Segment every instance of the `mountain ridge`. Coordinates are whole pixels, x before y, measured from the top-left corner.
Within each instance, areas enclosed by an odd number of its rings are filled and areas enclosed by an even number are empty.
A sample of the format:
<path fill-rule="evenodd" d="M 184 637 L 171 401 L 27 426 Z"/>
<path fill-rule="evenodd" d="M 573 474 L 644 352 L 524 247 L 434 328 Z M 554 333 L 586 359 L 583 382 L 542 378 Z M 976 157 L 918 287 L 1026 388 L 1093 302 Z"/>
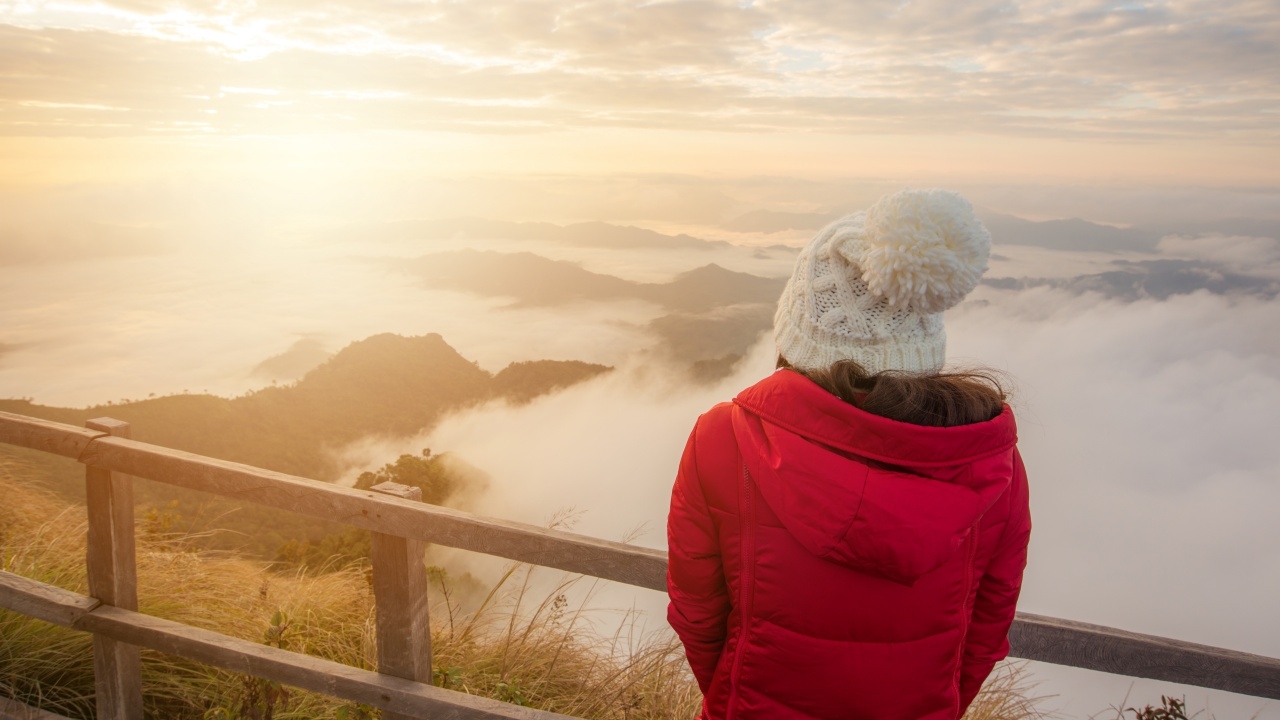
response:
<path fill-rule="evenodd" d="M 1142 223 L 1128 227 L 1117 227 L 1080 218 L 1072 218 L 1035 221 L 978 207 L 975 212 L 991 233 L 994 245 L 1021 245 L 1071 251 L 1113 251 L 1154 252 L 1160 239 L 1169 235 L 1242 235 L 1280 238 L 1280 221 L 1246 217 L 1226 217 L 1213 220 L 1156 223 Z M 846 213 L 801 213 L 781 211 L 755 210 L 721 223 L 721 227 L 740 232 L 756 232 L 771 234 L 788 230 L 817 230 Z"/>
<path fill-rule="evenodd" d="M 518 404 L 609 371 L 609 367 L 577 361 L 542 360 L 513 363 L 496 374 L 487 372 L 449 346 L 439 334 L 406 337 L 385 332 L 350 344 L 293 384 L 265 388 L 236 398 L 183 394 L 79 408 L 43 406 L 24 399 L 0 399 L 0 410 L 80 426 L 89 418 L 107 416 L 130 423 L 133 439 L 322 481 L 337 481 L 346 467 L 337 452 L 354 442 L 370 436 L 409 437 L 429 428 L 449 413 L 495 399 Z M 138 507 L 164 507 L 182 511 L 182 529 L 207 535 L 210 548 L 244 550 L 271 560 L 289 541 L 316 543 L 326 536 L 346 532 L 341 525 L 141 479 L 134 486 Z M 29 468 L 29 481 L 75 500 L 84 497 L 84 471 L 78 462 L 0 443 L 0 462 L 15 461 Z"/>
<path fill-rule="evenodd" d="M 396 267 L 408 270 L 430 287 L 464 291 L 484 296 L 513 298 L 517 305 L 544 306 L 587 300 L 646 300 L 677 312 L 703 312 L 730 305 L 746 303 L 776 303 L 786 278 L 770 278 L 729 270 L 712 263 L 682 273 L 666 283 L 641 283 L 587 270 L 574 262 L 550 259 L 530 252 L 510 253 L 486 250 L 464 249 L 421 256 L 405 263 L 397 260 Z"/>
<path fill-rule="evenodd" d="M 562 225 L 545 222 L 522 222 L 488 219 L 471 216 L 396 221 L 385 224 L 400 240 L 409 241 L 430 238 L 460 238 L 469 239 L 543 242 L 573 247 L 586 247 L 612 249 L 685 249 L 706 250 L 731 246 L 727 242 L 694 237 L 683 233 L 670 235 L 640 227 L 596 221 L 579 222 Z"/>
<path fill-rule="evenodd" d="M 131 423 L 135 439 L 330 482 L 341 468 L 325 453 L 368 435 L 407 436 L 421 432 L 450 411 L 494 399 L 522 402 L 608 371 L 609 367 L 577 361 L 530 361 L 514 364 L 496 374 L 488 373 L 450 347 L 439 334 L 406 337 L 385 332 L 352 343 L 292 384 L 267 387 L 232 399 L 202 394 L 179 394 L 128 402 L 73 408 L 40 405 L 24 399 L 0 399 L 0 410 L 78 425 L 90 418 L 106 415 Z M 513 380 L 512 368 L 518 368 L 518 379 Z"/>

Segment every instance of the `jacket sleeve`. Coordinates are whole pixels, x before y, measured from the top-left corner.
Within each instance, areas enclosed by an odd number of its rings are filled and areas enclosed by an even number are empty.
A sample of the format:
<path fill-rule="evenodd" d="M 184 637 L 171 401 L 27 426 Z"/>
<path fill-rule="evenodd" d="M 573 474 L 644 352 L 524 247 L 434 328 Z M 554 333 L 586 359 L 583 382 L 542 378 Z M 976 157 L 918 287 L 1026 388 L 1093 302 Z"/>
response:
<path fill-rule="evenodd" d="M 667 579 L 669 597 L 668 620 L 682 641 L 688 661 L 703 693 L 707 693 L 725 641 L 730 603 L 721 558 L 717 533 L 699 480 L 695 447 L 698 428 L 695 424 L 681 459 L 672 495 L 668 524 L 669 567 Z"/>
<path fill-rule="evenodd" d="M 1031 523 L 1026 475 L 1022 460 L 1015 450 L 1013 480 L 1010 486 L 1010 513 L 994 555 L 979 583 L 965 645 L 960 677 L 961 712 L 968 708 L 996 663 L 1005 658 L 1009 652 L 1008 631 L 1013 621 L 1026 561 Z"/>

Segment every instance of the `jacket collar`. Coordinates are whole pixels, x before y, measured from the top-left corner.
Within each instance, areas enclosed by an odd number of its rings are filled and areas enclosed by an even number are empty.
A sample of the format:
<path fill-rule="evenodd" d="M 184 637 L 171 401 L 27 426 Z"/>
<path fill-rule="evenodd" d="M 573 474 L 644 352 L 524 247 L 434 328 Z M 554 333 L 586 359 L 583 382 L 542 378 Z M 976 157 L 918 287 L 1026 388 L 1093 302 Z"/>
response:
<path fill-rule="evenodd" d="M 771 423 L 787 429 L 810 440 L 842 451 L 889 464 L 917 468 L 955 466 L 1010 450 L 1017 442 L 1016 424 L 1010 407 L 1006 405 L 998 416 L 989 421 L 954 427 L 932 427 L 900 422 L 863 411 L 831 394 L 799 373 L 785 369 L 779 369 L 763 380 L 741 392 L 734 400 L 735 404 Z"/>

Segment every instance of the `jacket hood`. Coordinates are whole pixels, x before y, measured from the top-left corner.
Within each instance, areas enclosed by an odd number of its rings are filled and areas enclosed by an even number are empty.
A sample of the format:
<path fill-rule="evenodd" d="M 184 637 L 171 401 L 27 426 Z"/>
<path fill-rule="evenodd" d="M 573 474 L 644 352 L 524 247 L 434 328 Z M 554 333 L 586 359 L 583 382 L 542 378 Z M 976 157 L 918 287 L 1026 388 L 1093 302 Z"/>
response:
<path fill-rule="evenodd" d="M 858 410 L 794 371 L 779 370 L 735 397 L 732 419 L 735 436 L 749 470 L 768 506 L 802 546 L 818 557 L 906 585 L 948 561 L 985 512 L 1006 489 L 1012 479 L 1017 427 L 1007 404 L 999 416 L 987 422 L 947 428 L 920 426 L 896 421 Z"/>

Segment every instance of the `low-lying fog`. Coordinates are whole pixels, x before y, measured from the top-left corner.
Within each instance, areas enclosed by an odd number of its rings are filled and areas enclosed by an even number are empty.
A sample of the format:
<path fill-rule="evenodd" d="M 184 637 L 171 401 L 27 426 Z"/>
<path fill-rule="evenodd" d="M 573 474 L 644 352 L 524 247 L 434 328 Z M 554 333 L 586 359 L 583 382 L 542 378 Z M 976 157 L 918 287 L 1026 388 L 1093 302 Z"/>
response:
<path fill-rule="evenodd" d="M 1257 237 L 1169 237 L 1146 253 L 1076 253 L 1023 246 L 996 246 L 990 277 L 1020 280 L 984 286 L 948 316 L 949 354 L 961 363 L 990 365 L 1012 378 L 1023 453 L 1031 476 L 1035 531 L 1021 610 L 1280 657 L 1280 522 L 1280 457 L 1273 438 L 1280 423 L 1280 302 L 1264 283 L 1280 276 L 1277 240 Z M 575 531 L 616 540 L 639 528 L 638 544 L 663 548 L 665 512 L 676 462 L 696 415 L 772 370 L 772 342 L 764 335 L 728 378 L 694 385 L 641 351 L 654 342 L 645 325 L 666 312 L 653 302 L 632 298 L 542 307 L 426 287 L 390 259 L 428 253 L 416 245 L 329 242 L 288 251 L 187 252 L 0 267 L 0 395 L 71 407 L 187 390 L 233 396 L 272 381 L 262 362 L 295 347 L 299 360 L 292 372 L 273 372 L 283 382 L 348 343 L 378 332 L 439 333 L 463 355 L 494 372 L 515 359 L 577 359 L 614 365 L 619 370 L 518 408 L 492 404 L 450 417 L 422 437 L 372 441 L 346 450 L 356 463 L 372 467 L 423 447 L 456 453 L 494 478 L 479 512 L 538 524 L 570 506 L 581 512 Z M 482 243 L 455 238 L 428 251 L 477 246 L 579 261 L 588 270 L 639 282 L 660 282 L 711 261 L 732 270 L 777 278 L 790 272 L 791 252 L 776 248 L 621 250 L 496 241 Z M 1037 664 L 1040 688 L 1067 717 L 1085 717 L 1129 697 L 1142 703 L 1185 691 L 1191 708 L 1208 706 L 1220 717 L 1280 718 L 1277 703 Z M 1116 287 L 1107 271 L 1175 272 L 1171 293 Z M 660 594 L 613 588 L 602 601 L 646 609 L 651 625 L 664 623 Z M 1188 291 L 1181 283 L 1202 281 L 1207 289 Z"/>

